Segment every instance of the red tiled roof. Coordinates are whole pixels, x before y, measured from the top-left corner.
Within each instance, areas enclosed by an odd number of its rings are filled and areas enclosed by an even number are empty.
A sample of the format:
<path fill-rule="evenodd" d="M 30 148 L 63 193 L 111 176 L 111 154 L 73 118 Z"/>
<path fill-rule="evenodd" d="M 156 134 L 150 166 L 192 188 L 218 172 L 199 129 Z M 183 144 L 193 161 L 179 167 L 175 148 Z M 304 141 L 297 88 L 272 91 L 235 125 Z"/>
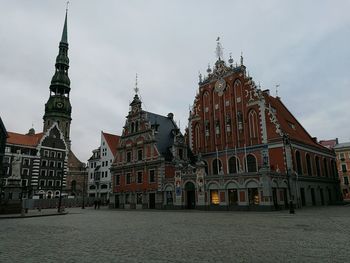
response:
<path fill-rule="evenodd" d="M 8 133 L 8 137 L 6 142 L 10 144 L 20 145 L 29 146 L 37 146 L 41 138 L 43 137 L 44 133 L 39 133 L 31 135 L 28 135 L 11 132 L 6 132 Z"/>
<path fill-rule="evenodd" d="M 324 150 L 326 149 L 325 147 L 316 142 L 292 114 L 282 102 L 279 98 L 275 98 L 271 96 L 268 96 L 268 103 L 270 103 L 272 107 L 276 109 L 276 116 L 281 127 L 280 127 L 283 132 L 288 134 L 289 138 L 293 139 L 297 141 L 320 148 Z"/>
<path fill-rule="evenodd" d="M 332 139 L 330 140 L 321 140 L 319 143 L 325 147 L 330 148 L 328 149 L 333 149 L 337 143 L 337 139 Z"/>
<path fill-rule="evenodd" d="M 120 136 L 112 134 L 106 133 L 102 131 L 102 133 L 106 140 L 110 149 L 112 152 L 113 156 L 117 155 L 116 154 L 118 144 Z"/>

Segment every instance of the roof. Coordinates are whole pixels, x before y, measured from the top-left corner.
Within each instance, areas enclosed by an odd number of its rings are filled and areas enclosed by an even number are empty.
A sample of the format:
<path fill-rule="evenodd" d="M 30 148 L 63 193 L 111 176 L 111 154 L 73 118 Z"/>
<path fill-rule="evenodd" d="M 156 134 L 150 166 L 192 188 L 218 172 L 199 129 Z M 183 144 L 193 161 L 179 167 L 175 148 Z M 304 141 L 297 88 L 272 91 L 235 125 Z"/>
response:
<path fill-rule="evenodd" d="M 284 133 L 288 134 L 289 138 L 318 148 L 324 150 L 328 149 L 327 148 L 316 142 L 292 114 L 282 102 L 279 98 L 275 98 L 271 96 L 267 96 L 267 102 L 271 104 L 272 107 L 276 109 L 276 116 L 281 127 L 281 129 Z"/>
<path fill-rule="evenodd" d="M 334 149 L 348 148 L 349 147 L 350 149 L 350 142 L 346 142 L 344 143 L 340 143 L 335 146 L 334 145 Z"/>
<path fill-rule="evenodd" d="M 6 142 L 10 144 L 20 145 L 33 147 L 37 146 L 44 134 L 45 133 L 40 133 L 28 135 L 11 132 L 8 132 L 8 137 Z"/>
<path fill-rule="evenodd" d="M 0 131 L 4 133 L 3 134 L 6 136 L 4 137 L 8 137 L 8 135 L 5 127 L 1 118 L 0 116 Z"/>
<path fill-rule="evenodd" d="M 146 112 L 146 119 L 150 122 L 151 126 L 156 124 L 160 126 L 158 126 L 158 131 L 155 136 L 156 138 L 157 147 L 160 154 L 165 155 L 167 152 L 169 147 L 173 144 L 174 138 L 174 136 L 172 132 L 174 129 L 178 129 L 178 128 L 172 118 L 164 116 L 149 112 Z"/>
<path fill-rule="evenodd" d="M 329 149 L 333 149 L 335 145 L 339 144 L 338 143 L 338 139 L 333 139 L 329 140 L 321 140 L 319 143 L 323 146 Z"/>
<path fill-rule="evenodd" d="M 106 133 L 102 131 L 102 133 L 111 151 L 114 157 L 116 155 L 117 149 L 117 148 L 119 141 L 120 136 L 112 134 Z"/>

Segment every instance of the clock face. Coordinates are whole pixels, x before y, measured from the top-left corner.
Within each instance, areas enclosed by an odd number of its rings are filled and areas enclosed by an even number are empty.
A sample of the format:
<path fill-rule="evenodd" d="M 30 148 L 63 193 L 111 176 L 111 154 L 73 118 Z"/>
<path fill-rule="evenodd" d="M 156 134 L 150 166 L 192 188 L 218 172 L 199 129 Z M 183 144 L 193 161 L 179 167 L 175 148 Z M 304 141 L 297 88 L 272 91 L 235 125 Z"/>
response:
<path fill-rule="evenodd" d="M 63 103 L 59 102 L 55 105 L 59 108 L 62 108 L 63 107 Z"/>
<path fill-rule="evenodd" d="M 215 84 L 215 91 L 221 96 L 226 87 L 226 83 L 224 79 L 222 78 L 220 78 Z"/>

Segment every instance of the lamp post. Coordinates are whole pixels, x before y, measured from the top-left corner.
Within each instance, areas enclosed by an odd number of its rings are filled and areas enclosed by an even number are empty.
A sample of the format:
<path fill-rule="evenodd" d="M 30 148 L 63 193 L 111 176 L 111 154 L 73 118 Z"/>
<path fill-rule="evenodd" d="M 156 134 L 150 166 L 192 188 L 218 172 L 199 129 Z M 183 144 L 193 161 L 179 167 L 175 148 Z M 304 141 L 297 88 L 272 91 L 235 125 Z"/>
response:
<path fill-rule="evenodd" d="M 286 146 L 290 147 L 290 142 L 289 138 L 287 134 L 283 134 L 283 141 L 284 155 L 286 171 L 288 185 L 289 199 L 289 212 L 290 214 L 294 214 L 295 213 L 293 201 L 291 191 L 290 182 L 291 176 L 289 172 L 289 168 L 286 151 Z"/>
<path fill-rule="evenodd" d="M 87 173 L 85 169 L 85 164 L 84 166 L 83 178 L 83 182 L 82 197 L 82 209 L 85 209 L 85 183 L 86 185 L 85 178 Z"/>

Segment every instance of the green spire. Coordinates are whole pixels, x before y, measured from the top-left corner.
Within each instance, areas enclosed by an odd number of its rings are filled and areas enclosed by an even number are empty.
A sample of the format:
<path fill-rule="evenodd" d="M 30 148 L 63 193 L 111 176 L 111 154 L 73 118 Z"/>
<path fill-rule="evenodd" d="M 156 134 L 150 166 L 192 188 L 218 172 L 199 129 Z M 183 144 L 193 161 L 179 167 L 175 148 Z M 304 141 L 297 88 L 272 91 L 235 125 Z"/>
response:
<path fill-rule="evenodd" d="M 68 8 L 66 10 L 65 19 L 62 35 L 61 42 L 64 43 L 68 44 L 68 40 L 67 27 L 67 18 Z"/>

